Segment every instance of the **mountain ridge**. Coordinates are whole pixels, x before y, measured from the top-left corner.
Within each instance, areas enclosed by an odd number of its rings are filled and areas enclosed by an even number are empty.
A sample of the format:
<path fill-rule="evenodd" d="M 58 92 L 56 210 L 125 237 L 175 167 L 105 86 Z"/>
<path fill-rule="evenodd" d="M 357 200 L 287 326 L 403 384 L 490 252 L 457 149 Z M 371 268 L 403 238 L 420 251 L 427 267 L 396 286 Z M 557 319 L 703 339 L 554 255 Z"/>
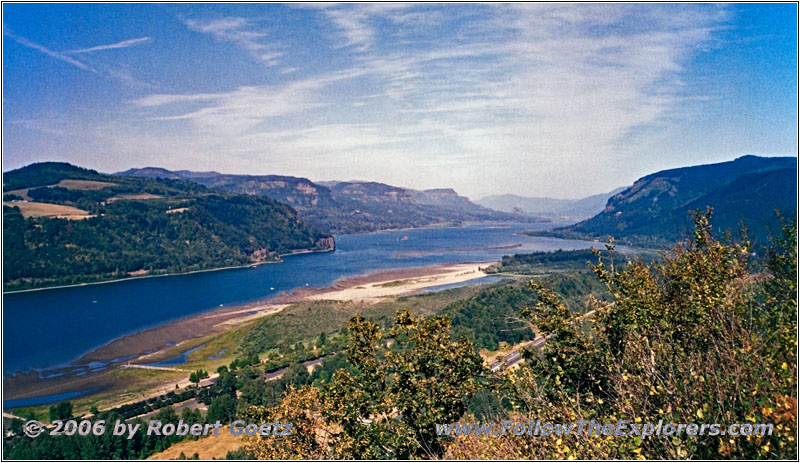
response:
<path fill-rule="evenodd" d="M 330 250 L 336 246 L 333 237 L 304 223 L 290 206 L 268 198 L 222 192 L 182 179 L 159 179 L 113 176 L 63 163 L 37 163 L 4 173 L 3 234 L 3 290 L 17 290 L 157 274 L 173 273 L 252 264 L 279 260 L 281 255 L 299 251 Z"/>
<path fill-rule="evenodd" d="M 795 217 L 797 210 L 797 159 L 790 157 L 762 157 L 747 155 L 731 161 L 670 169 L 653 173 L 640 178 L 630 187 L 610 198 L 602 211 L 593 217 L 572 225 L 543 232 L 530 232 L 537 235 L 590 239 L 606 239 L 611 236 L 624 242 L 639 244 L 664 244 L 676 241 L 687 234 L 691 227 L 690 213 L 698 210 L 703 211 L 710 206 L 714 210 L 711 223 L 715 228 L 730 231 L 737 231 L 740 223 L 745 225 L 751 238 L 756 242 L 763 243 L 769 231 L 780 225 L 775 210 L 785 217 Z"/>
<path fill-rule="evenodd" d="M 491 195 L 478 200 L 477 204 L 496 210 L 506 212 L 517 211 L 526 214 L 549 217 L 558 217 L 570 219 L 577 221 L 592 217 L 601 211 L 610 197 L 624 190 L 624 186 L 608 192 L 577 199 L 562 199 L 543 197 L 530 197 L 511 194 Z"/>
<path fill-rule="evenodd" d="M 446 224 L 453 225 L 474 221 L 538 221 L 542 219 L 497 211 L 475 204 L 465 197 L 458 195 L 452 188 L 440 188 L 425 190 L 417 190 L 369 181 L 337 181 L 315 182 L 303 177 L 271 175 L 224 174 L 213 172 L 171 171 L 160 168 L 149 167 L 140 169 L 132 169 L 116 174 L 126 176 L 174 176 L 225 191 L 266 196 L 288 204 L 297 209 L 301 216 L 310 224 L 333 233 L 350 233 Z"/>

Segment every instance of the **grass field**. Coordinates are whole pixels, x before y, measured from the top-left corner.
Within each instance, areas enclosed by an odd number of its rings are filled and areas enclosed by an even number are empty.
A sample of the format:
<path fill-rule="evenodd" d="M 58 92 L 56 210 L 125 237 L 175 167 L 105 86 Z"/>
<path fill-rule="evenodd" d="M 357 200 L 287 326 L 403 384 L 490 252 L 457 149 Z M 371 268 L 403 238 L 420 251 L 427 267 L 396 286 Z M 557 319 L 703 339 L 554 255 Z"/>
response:
<path fill-rule="evenodd" d="M 11 207 L 17 206 L 24 217 L 37 217 L 62 218 L 72 220 L 79 220 L 95 217 L 86 211 L 70 206 L 45 203 L 35 202 L 4 202 L 4 205 Z"/>
<path fill-rule="evenodd" d="M 108 187 L 118 185 L 115 183 L 98 181 L 80 180 L 70 180 L 62 180 L 54 186 L 62 187 L 71 190 L 99 190 Z"/>
<path fill-rule="evenodd" d="M 96 181 L 80 180 L 62 180 L 56 184 L 46 186 L 49 187 L 62 187 L 69 190 L 99 190 L 108 187 L 117 185 L 116 183 Z M 28 191 L 32 188 L 17 189 L 19 190 L 4 191 L 4 194 L 11 194 L 22 197 L 25 200 L 29 201 L 33 198 L 28 197 Z"/>
<path fill-rule="evenodd" d="M 229 433 L 229 427 L 225 426 L 220 429 L 220 436 L 212 435 L 198 439 L 180 442 L 161 452 L 152 455 L 146 460 L 174 460 L 179 458 L 182 452 L 185 457 L 191 458 L 196 453 L 201 460 L 224 459 L 228 451 L 232 451 L 240 448 L 243 444 L 241 436 L 234 436 Z"/>

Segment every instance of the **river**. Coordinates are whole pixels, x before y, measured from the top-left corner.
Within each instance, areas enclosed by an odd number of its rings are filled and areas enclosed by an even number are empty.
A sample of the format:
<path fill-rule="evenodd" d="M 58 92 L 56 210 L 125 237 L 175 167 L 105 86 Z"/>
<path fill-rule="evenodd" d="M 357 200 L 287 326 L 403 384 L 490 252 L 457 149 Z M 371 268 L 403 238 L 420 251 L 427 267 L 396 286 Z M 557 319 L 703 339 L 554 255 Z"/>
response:
<path fill-rule="evenodd" d="M 217 271 L 149 278 L 9 294 L 3 294 L 3 374 L 62 366 L 117 338 L 208 310 L 259 301 L 296 288 L 319 288 L 328 286 L 340 278 L 377 270 L 428 266 L 437 264 L 499 260 L 504 255 L 537 251 L 589 248 L 591 242 L 519 235 L 520 231 L 536 228 L 538 224 L 511 224 L 507 226 L 473 225 L 461 227 L 417 229 L 336 236 L 336 252 L 290 255 L 281 263 Z"/>

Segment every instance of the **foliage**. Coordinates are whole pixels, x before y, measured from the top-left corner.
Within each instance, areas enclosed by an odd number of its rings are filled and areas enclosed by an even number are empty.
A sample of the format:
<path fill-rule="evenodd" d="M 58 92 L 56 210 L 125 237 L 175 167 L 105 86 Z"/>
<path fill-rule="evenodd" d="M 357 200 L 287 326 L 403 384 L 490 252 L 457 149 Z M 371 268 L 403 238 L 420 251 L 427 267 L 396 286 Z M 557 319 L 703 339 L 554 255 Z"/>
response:
<path fill-rule="evenodd" d="M 602 260 L 593 269 L 613 294 L 613 303 L 598 304 L 589 328 L 565 308 L 553 293 L 533 284 L 542 299 L 526 312 L 532 324 L 550 336 L 542 351 L 528 354 L 528 360 L 518 372 L 506 372 L 501 389 L 514 408 L 509 414 L 519 422 L 531 418 L 554 423 L 588 420 L 611 424 L 623 419 L 638 423 L 737 423 L 773 423 L 776 427 L 772 436 L 692 436 L 685 434 L 669 437 L 602 436 L 574 435 L 553 439 L 533 438 L 458 440 L 446 457 L 545 459 L 576 458 L 601 459 L 797 459 L 796 391 L 797 387 L 796 326 L 796 225 L 785 226 L 784 235 L 772 248 L 767 267 L 771 274 L 752 274 L 748 271 L 749 243 L 726 244 L 712 237 L 709 213 L 694 216 L 695 228 L 692 239 L 676 247 L 660 264 L 631 263 L 621 272 Z"/>
<path fill-rule="evenodd" d="M 55 405 L 50 406 L 49 411 L 50 421 L 59 420 L 68 420 L 72 418 L 73 410 L 73 406 L 71 402 L 67 401 L 65 402 L 61 402 Z"/>
<path fill-rule="evenodd" d="M 543 251 L 526 254 L 516 254 L 512 256 L 504 256 L 499 265 L 492 265 L 486 269 L 486 273 L 492 274 L 501 273 L 507 273 L 529 275 L 539 274 L 562 270 L 581 270 L 586 268 L 588 262 L 594 259 L 594 255 L 591 249 L 570 250 L 566 251 L 560 249 L 556 251 Z"/>
<path fill-rule="evenodd" d="M 202 379 L 210 377 L 207 371 L 200 369 L 199 370 L 192 372 L 189 377 L 189 381 L 193 383 L 199 383 Z"/>
<path fill-rule="evenodd" d="M 637 180 L 634 185 L 610 199 L 602 212 L 591 219 L 549 232 L 530 232 L 530 234 L 589 239 L 605 239 L 611 235 L 622 242 L 650 245 L 674 244 L 692 230 L 692 223 L 688 219 L 687 213 L 712 207 L 715 211 L 712 223 L 718 231 L 737 231 L 742 223 L 748 228 L 752 242 L 766 244 L 769 237 L 780 230 L 780 222 L 773 213 L 777 210 L 787 217 L 794 217 L 797 213 L 797 159 L 793 157 L 769 157 L 743 156 L 733 161 L 674 169 L 654 173 Z"/>
<path fill-rule="evenodd" d="M 112 184 L 100 189 L 68 189 L 60 187 L 41 187 L 28 190 L 33 199 L 77 207 L 90 212 L 94 216 L 81 220 L 35 217 L 25 218 L 17 207 L 3 206 L 3 282 L 5 290 L 19 289 L 126 277 L 135 272 L 154 274 L 181 272 L 275 260 L 282 254 L 298 249 L 321 249 L 329 246 L 328 236 L 305 225 L 290 207 L 267 198 L 216 192 L 190 182 L 176 180 L 114 177 L 62 164 L 44 163 L 30 166 L 4 174 L 5 185 L 26 186 L 45 185 L 65 179 L 88 178 Z M 153 199 L 125 199 L 126 195 L 148 195 Z"/>
<path fill-rule="evenodd" d="M 236 398 L 229 395 L 220 395 L 212 400 L 205 420 L 210 423 L 214 423 L 218 421 L 221 423 L 230 423 L 236 416 Z"/>
<path fill-rule="evenodd" d="M 452 303 L 445 308 L 442 313 L 449 316 L 452 321 L 451 332 L 455 338 L 465 336 L 474 341 L 477 347 L 496 351 L 500 342 L 505 342 L 512 345 L 535 338 L 534 332 L 520 317 L 520 309 L 536 300 L 536 293 L 526 286 L 518 283 L 505 282 L 486 289 L 473 297 Z"/>
<path fill-rule="evenodd" d="M 390 350 L 382 346 L 380 326 L 356 315 L 349 323 L 350 342 L 346 349 L 348 360 L 357 368 L 357 375 L 345 370 L 338 370 L 329 381 L 318 387 L 290 388 L 289 392 L 275 408 L 250 407 L 244 412 L 251 420 L 267 422 L 278 420 L 295 424 L 293 436 L 277 439 L 254 437 L 246 444 L 247 451 L 260 459 L 327 458 L 352 459 L 429 457 L 441 454 L 444 448 L 434 429 L 434 423 L 456 421 L 466 410 L 466 400 L 478 387 L 477 379 L 483 368 L 471 342 L 464 338 L 454 343 L 449 337 L 449 320 L 439 315 L 422 321 L 405 310 L 399 312 L 391 335 L 395 341 Z"/>

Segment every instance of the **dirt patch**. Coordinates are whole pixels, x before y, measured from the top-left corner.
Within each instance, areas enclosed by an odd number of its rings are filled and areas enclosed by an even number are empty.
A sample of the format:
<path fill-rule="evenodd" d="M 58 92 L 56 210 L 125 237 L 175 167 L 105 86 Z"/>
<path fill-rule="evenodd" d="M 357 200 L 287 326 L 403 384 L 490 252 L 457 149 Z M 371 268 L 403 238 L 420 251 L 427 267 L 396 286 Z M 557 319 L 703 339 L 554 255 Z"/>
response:
<path fill-rule="evenodd" d="M 115 196 L 107 200 L 108 203 L 113 202 L 119 200 L 141 200 L 158 199 L 162 198 L 162 196 L 145 193 L 139 194 L 127 194 Z"/>

